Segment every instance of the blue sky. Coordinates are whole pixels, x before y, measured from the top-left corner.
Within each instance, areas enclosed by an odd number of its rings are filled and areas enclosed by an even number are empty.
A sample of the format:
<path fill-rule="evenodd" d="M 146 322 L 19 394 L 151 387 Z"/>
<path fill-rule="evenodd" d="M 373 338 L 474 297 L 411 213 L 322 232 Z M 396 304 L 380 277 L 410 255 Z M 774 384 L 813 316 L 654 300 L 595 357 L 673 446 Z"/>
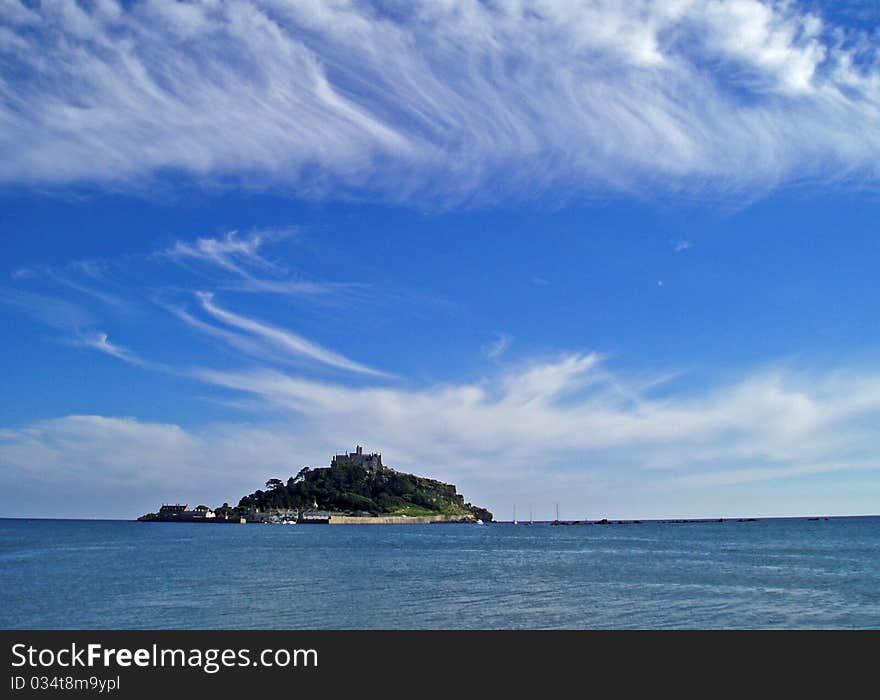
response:
<path fill-rule="evenodd" d="M 876 285 L 880 88 L 875 17 L 856 4 L 730 2 L 373 4 L 272 2 L 21 3 L 0 3 L 0 367 L 0 516 L 133 517 L 163 501 L 233 502 L 271 477 L 285 477 L 360 442 L 394 466 L 455 482 L 468 498 L 504 518 L 533 509 L 536 518 L 565 517 L 659 517 L 875 513 L 880 491 L 880 377 Z"/>

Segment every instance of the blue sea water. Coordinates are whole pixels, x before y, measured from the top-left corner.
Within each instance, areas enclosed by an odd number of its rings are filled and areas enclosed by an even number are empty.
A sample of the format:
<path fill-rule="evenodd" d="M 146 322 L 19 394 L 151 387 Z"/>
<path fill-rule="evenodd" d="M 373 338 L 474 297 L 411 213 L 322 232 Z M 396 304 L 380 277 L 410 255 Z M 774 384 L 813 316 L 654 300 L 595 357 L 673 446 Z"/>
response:
<path fill-rule="evenodd" d="M 611 524 L 586 526 L 514 525 L 297 526 L 180 524 L 109 521 L 0 520 L 0 628 L 150 628 L 449 629 L 590 628 L 880 628 L 880 517 L 820 519 L 767 519 L 756 522 Z"/>

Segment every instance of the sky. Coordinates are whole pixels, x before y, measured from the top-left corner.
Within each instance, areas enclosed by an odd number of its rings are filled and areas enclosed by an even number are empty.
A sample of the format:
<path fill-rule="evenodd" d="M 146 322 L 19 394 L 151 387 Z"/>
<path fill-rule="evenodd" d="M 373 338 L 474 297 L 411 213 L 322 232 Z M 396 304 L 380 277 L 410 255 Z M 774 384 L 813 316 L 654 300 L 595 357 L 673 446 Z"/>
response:
<path fill-rule="evenodd" d="M 880 498 L 880 332 L 878 301 L 880 175 L 880 12 L 869 3 L 732 0 L 472 2 L 317 2 L 307 0 L 0 2 L 0 517 L 134 518 L 166 501 L 217 506 L 361 444 L 393 467 L 454 483 L 470 502 L 492 509 L 497 518 L 569 518 L 659 518 L 876 514 Z"/>

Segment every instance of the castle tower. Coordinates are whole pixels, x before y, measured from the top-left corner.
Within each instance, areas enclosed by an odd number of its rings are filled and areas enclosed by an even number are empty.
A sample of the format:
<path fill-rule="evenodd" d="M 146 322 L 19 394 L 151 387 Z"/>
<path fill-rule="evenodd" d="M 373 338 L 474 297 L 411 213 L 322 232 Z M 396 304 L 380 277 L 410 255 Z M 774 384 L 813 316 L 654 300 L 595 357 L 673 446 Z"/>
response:
<path fill-rule="evenodd" d="M 362 445 L 356 445 L 356 451 L 352 453 L 336 454 L 331 461 L 331 468 L 347 466 L 357 466 L 364 467 L 368 469 L 379 470 L 383 469 L 381 454 L 375 453 L 365 454 Z"/>

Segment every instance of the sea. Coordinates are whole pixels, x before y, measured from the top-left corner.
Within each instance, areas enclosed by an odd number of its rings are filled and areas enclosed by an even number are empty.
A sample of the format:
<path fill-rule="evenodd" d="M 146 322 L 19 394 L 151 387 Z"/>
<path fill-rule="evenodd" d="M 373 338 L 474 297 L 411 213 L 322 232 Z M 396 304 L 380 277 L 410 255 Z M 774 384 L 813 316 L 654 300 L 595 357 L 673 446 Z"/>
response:
<path fill-rule="evenodd" d="M 880 628 L 880 517 L 729 520 L 722 522 L 649 522 L 601 525 L 451 524 L 367 526 L 149 523 L 122 521 L 0 520 L 0 628 L 13 629 L 653 629 Z"/>

